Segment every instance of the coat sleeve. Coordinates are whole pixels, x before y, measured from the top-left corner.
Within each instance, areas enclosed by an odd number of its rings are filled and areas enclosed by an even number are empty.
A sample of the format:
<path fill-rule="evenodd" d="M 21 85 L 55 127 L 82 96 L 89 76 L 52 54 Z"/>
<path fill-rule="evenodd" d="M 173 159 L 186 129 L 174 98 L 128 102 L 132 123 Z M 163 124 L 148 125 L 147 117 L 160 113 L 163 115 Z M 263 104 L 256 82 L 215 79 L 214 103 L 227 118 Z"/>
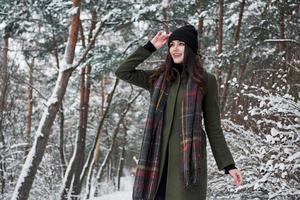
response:
<path fill-rule="evenodd" d="M 151 90 L 151 85 L 149 81 L 149 78 L 151 74 L 152 74 L 154 70 L 140 70 L 136 69 L 136 67 L 149 57 L 152 53 L 141 46 L 122 62 L 116 71 L 115 74 L 118 78 L 127 82 L 143 88 L 149 90 Z"/>
<path fill-rule="evenodd" d="M 218 98 L 217 83 L 216 79 L 214 75 L 208 74 L 207 91 L 204 97 L 203 102 L 203 112 L 204 122 L 205 128 L 211 148 L 219 170 L 224 169 L 227 165 L 235 164 L 232 156 L 227 144 L 221 127 L 220 114 L 218 103 Z"/>

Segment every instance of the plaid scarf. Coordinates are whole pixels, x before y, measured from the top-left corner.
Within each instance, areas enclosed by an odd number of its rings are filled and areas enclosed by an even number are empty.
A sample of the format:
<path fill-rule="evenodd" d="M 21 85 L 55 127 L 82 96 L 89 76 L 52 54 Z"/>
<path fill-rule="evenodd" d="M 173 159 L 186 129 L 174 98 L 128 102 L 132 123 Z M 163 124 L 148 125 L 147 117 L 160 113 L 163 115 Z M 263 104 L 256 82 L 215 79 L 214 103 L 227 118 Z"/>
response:
<path fill-rule="evenodd" d="M 163 73 L 154 83 L 154 88 L 145 128 L 143 141 L 133 187 L 133 200 L 153 200 L 155 197 L 155 193 L 158 186 L 159 176 L 161 138 L 163 129 L 164 115 L 170 86 L 169 85 Z M 201 153 L 203 143 L 202 136 L 201 119 L 202 121 L 202 102 L 203 94 L 199 85 L 190 78 L 188 78 L 187 87 L 183 100 L 181 108 L 181 125 L 182 129 L 181 134 L 181 147 L 183 155 L 181 170 L 184 186 L 188 188 L 195 184 L 199 183 L 200 173 L 200 158 L 203 154 Z"/>

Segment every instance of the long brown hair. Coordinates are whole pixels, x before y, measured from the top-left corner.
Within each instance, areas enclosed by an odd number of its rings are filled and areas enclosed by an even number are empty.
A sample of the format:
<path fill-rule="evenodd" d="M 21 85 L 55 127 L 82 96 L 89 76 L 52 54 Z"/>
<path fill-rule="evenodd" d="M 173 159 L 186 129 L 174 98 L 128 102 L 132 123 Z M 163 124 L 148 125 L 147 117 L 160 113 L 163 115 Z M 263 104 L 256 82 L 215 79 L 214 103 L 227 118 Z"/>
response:
<path fill-rule="evenodd" d="M 206 86 L 207 82 L 207 75 L 202 65 L 201 58 L 201 56 L 193 52 L 191 48 L 187 45 L 185 45 L 183 65 L 183 75 L 189 77 L 189 76 L 203 88 Z M 168 82 L 172 83 L 175 79 L 175 75 L 172 69 L 172 66 L 173 68 L 175 63 L 174 63 L 168 48 L 168 52 L 166 58 L 166 59 L 163 63 L 159 65 L 157 70 L 150 76 L 150 81 L 153 85 L 155 81 L 162 73 L 164 73 L 166 77 Z"/>

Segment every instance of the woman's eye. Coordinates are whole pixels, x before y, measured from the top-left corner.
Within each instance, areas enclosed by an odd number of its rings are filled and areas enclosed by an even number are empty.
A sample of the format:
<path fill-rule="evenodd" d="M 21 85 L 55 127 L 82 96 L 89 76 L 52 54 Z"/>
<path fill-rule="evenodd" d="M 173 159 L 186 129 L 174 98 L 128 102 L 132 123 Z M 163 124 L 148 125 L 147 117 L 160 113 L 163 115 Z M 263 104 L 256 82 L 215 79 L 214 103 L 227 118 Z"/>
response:
<path fill-rule="evenodd" d="M 178 44 L 180 45 L 184 45 L 186 44 L 182 42 L 180 43 Z"/>

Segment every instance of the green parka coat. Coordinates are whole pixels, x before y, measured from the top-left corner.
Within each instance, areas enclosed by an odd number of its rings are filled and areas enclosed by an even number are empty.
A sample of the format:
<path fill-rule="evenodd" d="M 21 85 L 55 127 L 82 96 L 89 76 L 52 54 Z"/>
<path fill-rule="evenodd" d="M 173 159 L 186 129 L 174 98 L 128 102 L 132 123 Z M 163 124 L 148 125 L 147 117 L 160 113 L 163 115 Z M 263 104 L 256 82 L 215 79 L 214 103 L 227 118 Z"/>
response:
<path fill-rule="evenodd" d="M 177 74 L 176 79 L 171 86 L 167 101 L 162 140 L 160 161 L 161 165 L 159 171 L 160 176 L 159 181 L 161 178 L 168 145 L 168 156 L 167 180 L 166 187 L 166 200 L 203 200 L 206 198 L 207 182 L 207 160 L 206 145 L 203 157 L 202 165 L 201 184 L 189 190 L 185 189 L 181 180 L 180 165 L 183 156 L 180 149 L 180 112 L 181 104 L 183 95 L 186 89 L 186 83 L 178 71 L 174 69 Z M 225 140 L 221 127 L 220 120 L 220 116 L 218 104 L 217 86 L 216 77 L 208 72 L 208 83 L 205 91 L 202 108 L 203 108 L 203 116 L 206 133 L 210 143 L 213 154 L 219 170 L 231 164 L 235 164 L 232 156 Z M 149 77 L 153 71 L 151 70 L 138 70 L 135 68 L 152 54 L 151 52 L 142 47 L 140 47 L 126 59 L 121 64 L 115 73 L 117 77 L 125 81 L 145 89 L 152 93 L 151 85 L 149 82 Z M 206 142 L 206 137 L 204 134 L 204 138 Z"/>

